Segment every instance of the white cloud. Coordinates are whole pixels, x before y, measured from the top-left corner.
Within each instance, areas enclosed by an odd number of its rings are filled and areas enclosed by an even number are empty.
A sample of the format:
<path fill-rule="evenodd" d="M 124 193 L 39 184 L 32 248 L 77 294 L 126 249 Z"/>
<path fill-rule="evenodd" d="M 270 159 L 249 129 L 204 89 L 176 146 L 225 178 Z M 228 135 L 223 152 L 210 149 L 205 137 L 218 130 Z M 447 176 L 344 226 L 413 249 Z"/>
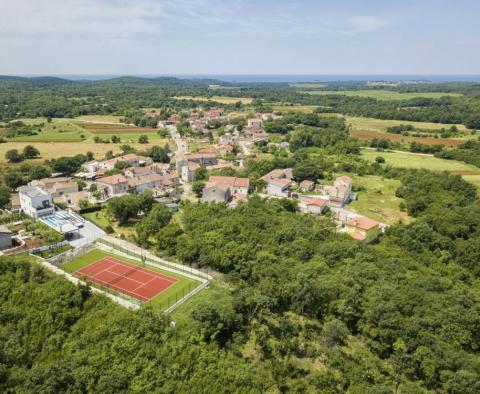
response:
<path fill-rule="evenodd" d="M 389 26 L 390 25 L 389 21 L 372 16 L 362 15 L 364 16 L 357 16 L 350 18 L 350 24 L 353 32 L 357 32 L 358 33 L 371 31 L 381 29 Z"/>

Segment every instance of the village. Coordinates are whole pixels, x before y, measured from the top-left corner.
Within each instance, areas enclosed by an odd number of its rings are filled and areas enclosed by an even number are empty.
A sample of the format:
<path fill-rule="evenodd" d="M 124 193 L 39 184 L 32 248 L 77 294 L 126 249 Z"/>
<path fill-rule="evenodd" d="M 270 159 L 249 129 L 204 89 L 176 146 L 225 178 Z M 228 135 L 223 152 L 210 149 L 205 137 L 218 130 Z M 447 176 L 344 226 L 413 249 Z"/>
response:
<path fill-rule="evenodd" d="M 356 240 L 370 242 L 386 229 L 386 225 L 356 212 L 348 205 L 358 197 L 353 190 L 352 178 L 339 174 L 333 181 L 322 183 L 306 179 L 296 182 L 291 168 L 277 168 L 262 176 L 255 187 L 249 178 L 223 175 L 226 169 L 241 169 L 248 160 L 262 160 L 261 156 L 257 156 L 259 146 L 277 145 L 281 148 L 288 148 L 288 141 L 278 144 L 268 143 L 269 138 L 263 127 L 264 121 L 281 118 L 281 115 L 270 113 L 258 113 L 246 120 L 246 127 L 238 126 L 234 115 L 226 115 L 222 107 L 212 107 L 203 111 L 191 110 L 187 113 L 171 115 L 168 119 L 159 122 L 158 127 L 164 127 L 169 133 L 176 147 L 175 151 L 169 153 L 170 163 L 153 162 L 152 158 L 135 153 L 127 153 L 105 160 L 92 160 L 84 163 L 80 171 L 69 176 L 59 173 L 47 178 L 31 181 L 29 185 L 20 187 L 11 199 L 11 211 L 25 214 L 34 220 L 38 220 L 60 233 L 75 247 L 104 235 L 104 231 L 81 216 L 82 212 L 105 205 L 111 198 L 150 190 L 156 201 L 174 211 L 181 209 L 181 200 L 223 203 L 232 208 L 246 200 L 254 193 L 265 199 L 289 199 L 295 201 L 299 213 L 328 216 L 336 225 L 337 232 L 347 234 Z M 6 226 L 2 226 L 0 234 L 0 248 L 7 249 L 12 246 L 12 237 L 16 236 Z M 211 123 L 225 124 L 223 133 L 212 138 Z M 180 123 L 188 123 L 194 138 L 183 135 L 178 130 Z M 203 178 L 200 191 L 194 192 L 191 186 L 196 184 L 200 173 Z M 191 142 L 201 146 L 194 153 L 189 150 Z M 157 113 L 149 111 L 146 116 L 153 117 Z"/>

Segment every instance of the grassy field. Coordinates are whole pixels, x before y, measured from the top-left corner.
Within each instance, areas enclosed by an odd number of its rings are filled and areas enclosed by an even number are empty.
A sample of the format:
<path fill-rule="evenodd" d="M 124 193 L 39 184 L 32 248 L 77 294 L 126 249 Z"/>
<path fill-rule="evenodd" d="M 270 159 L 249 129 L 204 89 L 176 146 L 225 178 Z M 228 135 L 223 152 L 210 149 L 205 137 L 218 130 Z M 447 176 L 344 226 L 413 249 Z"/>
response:
<path fill-rule="evenodd" d="M 83 116 L 76 117 L 75 120 L 85 122 L 90 122 L 109 123 L 120 123 L 120 119 L 124 118 L 122 116 L 112 115 L 81 115 Z"/>
<path fill-rule="evenodd" d="M 432 132 L 444 129 L 448 130 L 453 124 L 441 124 L 425 122 L 418 122 L 391 120 L 383 120 L 371 118 L 353 117 L 346 116 L 346 122 L 351 126 L 350 131 L 351 135 L 365 141 L 369 141 L 375 138 L 382 139 L 386 139 L 393 142 L 400 143 L 408 143 L 415 142 L 430 145 L 442 144 L 446 146 L 455 147 L 465 142 L 466 139 L 476 138 L 476 135 L 472 135 L 468 129 L 463 125 L 455 125 L 460 132 L 457 137 L 443 138 L 441 137 L 435 138 L 433 134 L 420 137 L 406 136 L 399 134 L 388 133 L 386 128 L 403 124 L 407 124 L 419 129 Z"/>
<path fill-rule="evenodd" d="M 46 159 L 58 158 L 60 156 L 72 156 L 90 151 L 94 153 L 95 158 L 99 159 L 104 157 L 107 151 L 111 150 L 115 153 L 119 153 L 120 149 L 118 145 L 112 144 L 99 144 L 85 141 L 80 143 L 64 142 L 53 143 L 39 142 L 35 142 L 33 145 L 40 151 L 41 157 L 38 159 L 26 161 L 31 164 L 36 164 L 41 163 Z M 16 149 L 20 151 L 27 145 L 32 144 L 33 143 L 21 142 L 8 142 L 10 143 L 0 144 L 0 164 L 6 164 L 5 155 L 6 151 L 12 149 Z"/>
<path fill-rule="evenodd" d="M 318 106 L 310 105 L 300 105 L 294 104 L 296 105 L 276 104 L 266 104 L 273 108 L 274 113 L 275 112 L 287 112 L 291 111 L 295 112 L 310 113 L 314 111 L 317 107 Z"/>
<path fill-rule="evenodd" d="M 416 128 L 424 130 L 440 130 L 443 128 L 448 129 L 455 124 L 448 124 L 425 122 L 420 122 L 396 120 L 387 120 L 371 118 L 359 117 L 345 116 L 346 122 L 351 125 L 353 129 L 364 130 L 371 130 L 381 132 L 386 132 L 386 128 L 393 126 L 397 126 L 401 124 L 408 124 L 413 126 Z M 469 131 L 464 125 L 458 124 L 454 125 L 461 131 L 467 132 Z"/>
<path fill-rule="evenodd" d="M 416 98 L 438 98 L 446 96 L 451 96 L 456 97 L 461 96 L 461 94 L 453 93 L 434 92 L 416 93 L 400 93 L 395 91 L 383 90 L 368 90 L 324 91 L 308 91 L 307 93 L 315 95 L 343 95 L 355 97 L 361 97 L 374 98 L 380 100 L 406 100 Z"/>
<path fill-rule="evenodd" d="M 150 305 L 159 312 L 164 311 L 167 307 L 167 305 L 175 302 L 176 297 L 180 298 L 189 291 L 199 284 L 199 282 L 185 277 L 182 275 L 172 273 L 169 271 L 165 271 L 152 266 L 147 263 L 145 268 L 162 274 L 172 278 L 177 279 L 177 282 L 151 300 L 145 303 L 145 305 Z M 108 253 L 98 249 L 95 249 L 61 267 L 66 271 L 72 273 L 99 260 L 104 257 L 112 257 L 124 262 L 138 266 L 142 264 L 138 261 L 129 259 L 113 254 Z"/>
<path fill-rule="evenodd" d="M 176 96 L 175 99 L 187 99 L 199 101 L 213 101 L 224 104 L 234 104 L 239 101 L 243 104 L 248 104 L 252 103 L 253 99 L 252 98 L 242 97 L 238 97 L 216 96 L 207 97 L 203 96 L 195 96 L 197 97 L 189 96 Z"/>
<path fill-rule="evenodd" d="M 9 139 L 9 141 L 22 142 L 79 142 L 85 140 L 89 135 L 87 131 L 70 119 L 54 119 L 49 123 L 46 118 L 37 118 L 33 119 L 21 119 L 25 124 L 36 125 L 44 124 L 43 125 L 39 134 L 30 136 L 21 136 Z"/>
<path fill-rule="evenodd" d="M 233 300 L 231 292 L 228 288 L 222 286 L 216 282 L 213 282 L 210 286 L 207 291 L 203 291 L 182 305 L 173 312 L 171 316 L 176 323 L 177 326 L 190 326 L 193 324 L 198 324 L 191 317 L 193 311 L 200 305 L 210 304 L 218 306 L 224 306 L 231 305 Z"/>
<path fill-rule="evenodd" d="M 401 185 L 400 181 L 392 179 L 386 179 L 379 176 L 353 176 L 353 185 L 356 187 L 362 186 L 365 190 L 357 192 L 357 200 L 350 203 L 349 207 L 355 209 L 358 213 L 387 224 L 394 224 L 401 220 L 404 223 L 408 223 L 412 220 L 406 213 L 400 210 L 399 205 L 402 199 L 395 197 L 395 190 Z"/>
<path fill-rule="evenodd" d="M 466 174 L 473 175 L 480 174 L 480 169 L 472 165 L 453 160 L 448 160 L 437 158 L 431 155 L 419 154 L 407 152 L 380 152 L 373 150 L 362 149 L 361 157 L 369 161 L 375 161 L 376 157 L 381 156 L 385 158 L 386 164 L 396 167 L 411 168 L 421 168 L 436 171 L 449 171 L 461 174 L 465 173 Z"/>
<path fill-rule="evenodd" d="M 288 85 L 293 88 L 302 89 L 323 88 L 327 85 L 325 85 L 320 83 L 292 83 Z"/>

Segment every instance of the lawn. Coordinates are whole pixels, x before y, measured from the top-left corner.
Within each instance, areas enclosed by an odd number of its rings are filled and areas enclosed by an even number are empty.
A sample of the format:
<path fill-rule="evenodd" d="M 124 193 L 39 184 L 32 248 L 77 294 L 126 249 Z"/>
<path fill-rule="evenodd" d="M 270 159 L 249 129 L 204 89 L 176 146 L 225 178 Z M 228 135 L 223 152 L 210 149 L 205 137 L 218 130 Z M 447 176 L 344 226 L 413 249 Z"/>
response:
<path fill-rule="evenodd" d="M 99 227 L 104 230 L 108 227 L 106 226 L 112 225 L 111 221 L 107 216 L 105 210 L 106 209 L 103 209 L 98 211 L 85 213 L 81 214 L 83 215 L 81 216 L 90 221 Z"/>
<path fill-rule="evenodd" d="M 199 282 L 183 276 L 184 275 L 177 274 L 149 265 L 147 261 L 145 268 L 162 274 L 168 277 L 176 279 L 177 282 L 146 303 L 144 305 L 150 305 L 159 312 L 163 311 L 177 300 L 185 295 L 199 284 Z M 142 264 L 139 261 L 126 258 L 113 254 L 104 251 L 99 249 L 95 249 L 70 262 L 63 265 L 62 268 L 69 273 L 73 273 L 105 257 L 112 257 L 124 262 L 138 266 Z"/>
<path fill-rule="evenodd" d="M 181 100 L 186 99 L 184 100 L 207 101 L 214 101 L 219 103 L 228 105 L 229 104 L 234 104 L 239 101 L 243 104 L 248 104 L 252 103 L 253 99 L 252 98 L 242 97 L 215 96 L 208 97 L 204 96 L 176 96 L 173 98 Z"/>
<path fill-rule="evenodd" d="M 393 152 L 381 152 L 371 149 L 362 149 L 361 157 L 369 161 L 375 161 L 376 157 L 381 156 L 386 159 L 386 164 L 394 167 L 413 168 L 421 168 L 436 171 L 448 171 L 455 172 L 460 174 L 465 173 L 471 175 L 480 174 L 480 169 L 474 166 L 459 161 L 442 159 L 434 157 L 433 155 L 419 154 L 407 152 L 401 152 L 397 151 Z"/>
<path fill-rule="evenodd" d="M 400 220 L 404 223 L 409 223 L 411 220 L 407 213 L 400 210 L 399 205 L 402 199 L 395 197 L 395 191 L 401 184 L 400 180 L 390 179 L 386 179 L 379 176 L 354 176 L 352 178 L 354 187 L 363 187 L 365 190 L 357 192 L 357 200 L 350 203 L 349 206 L 359 213 L 386 224 L 395 224 Z"/>
<path fill-rule="evenodd" d="M 380 100 L 407 100 L 415 98 L 432 98 L 434 99 L 446 96 L 458 97 L 463 95 L 456 93 L 430 92 L 415 93 L 401 93 L 396 91 L 384 90 L 363 90 L 329 91 L 317 90 L 319 91 L 309 91 L 305 93 L 316 95 L 345 95 L 355 97 L 361 97 L 374 98 Z"/>
<path fill-rule="evenodd" d="M 222 286 L 216 282 L 212 282 L 207 291 L 203 291 L 182 305 L 173 312 L 171 316 L 177 326 L 190 326 L 195 323 L 191 317 L 193 311 L 198 308 L 199 305 L 209 305 L 207 304 L 215 305 L 221 308 L 232 303 L 233 299 L 231 292 L 228 288 Z"/>

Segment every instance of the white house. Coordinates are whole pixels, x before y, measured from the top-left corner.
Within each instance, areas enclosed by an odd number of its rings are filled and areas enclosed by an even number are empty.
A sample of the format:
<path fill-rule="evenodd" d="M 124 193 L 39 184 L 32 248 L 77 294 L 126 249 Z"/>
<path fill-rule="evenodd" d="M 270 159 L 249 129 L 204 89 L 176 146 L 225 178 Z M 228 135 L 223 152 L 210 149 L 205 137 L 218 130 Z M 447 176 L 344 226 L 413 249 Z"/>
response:
<path fill-rule="evenodd" d="M 19 193 L 20 199 L 21 209 L 24 213 L 33 218 L 36 219 L 43 216 L 51 214 L 54 212 L 54 208 L 51 194 L 44 190 L 38 186 L 24 186 L 19 188 Z"/>
<path fill-rule="evenodd" d="M 268 196 L 283 197 L 289 197 L 289 188 L 290 188 L 292 184 L 292 180 L 287 178 L 276 178 L 269 181 L 268 181 L 266 189 L 267 193 Z"/>

